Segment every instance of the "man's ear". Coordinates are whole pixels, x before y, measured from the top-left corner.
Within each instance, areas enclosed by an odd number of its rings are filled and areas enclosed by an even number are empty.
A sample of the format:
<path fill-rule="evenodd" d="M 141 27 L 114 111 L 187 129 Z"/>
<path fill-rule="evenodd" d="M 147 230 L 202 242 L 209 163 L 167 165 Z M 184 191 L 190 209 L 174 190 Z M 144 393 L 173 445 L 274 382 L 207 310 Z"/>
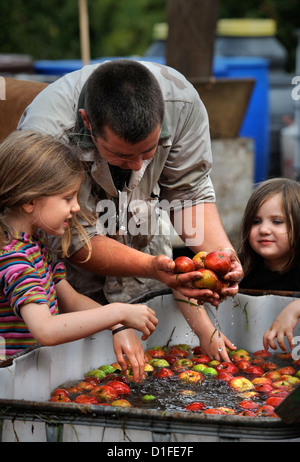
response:
<path fill-rule="evenodd" d="M 91 130 L 91 126 L 87 115 L 85 109 L 80 109 L 78 110 L 83 120 L 85 126 L 90 132 Z"/>

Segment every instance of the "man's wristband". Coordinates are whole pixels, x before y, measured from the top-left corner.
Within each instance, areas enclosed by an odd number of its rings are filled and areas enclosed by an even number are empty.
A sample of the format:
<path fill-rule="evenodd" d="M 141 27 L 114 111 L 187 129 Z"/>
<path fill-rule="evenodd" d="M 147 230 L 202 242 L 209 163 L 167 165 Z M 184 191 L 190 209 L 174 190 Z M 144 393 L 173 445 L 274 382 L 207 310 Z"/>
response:
<path fill-rule="evenodd" d="M 118 328 L 117 328 L 112 331 L 112 335 L 114 335 L 119 332 L 123 330 L 130 328 L 126 326 L 122 326 Z"/>

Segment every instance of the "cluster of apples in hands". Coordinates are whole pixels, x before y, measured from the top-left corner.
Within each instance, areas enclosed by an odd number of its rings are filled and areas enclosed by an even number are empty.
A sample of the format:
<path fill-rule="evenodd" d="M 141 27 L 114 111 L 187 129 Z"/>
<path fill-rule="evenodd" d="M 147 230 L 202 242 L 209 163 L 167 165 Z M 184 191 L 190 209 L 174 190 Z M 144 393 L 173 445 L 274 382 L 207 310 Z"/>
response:
<path fill-rule="evenodd" d="M 214 292 L 220 293 L 223 288 L 229 287 L 229 281 L 224 280 L 224 276 L 228 273 L 231 267 L 231 261 L 228 255 L 222 251 L 215 251 L 208 253 L 204 251 L 199 251 L 192 259 L 186 256 L 180 256 L 175 259 L 175 273 L 185 273 L 195 271 L 199 272 L 199 280 L 198 278 L 193 281 L 193 286 L 198 289 L 209 289 Z"/>
<path fill-rule="evenodd" d="M 155 409 L 155 402 L 158 397 L 151 393 L 145 393 L 147 380 L 151 377 L 152 382 L 149 383 L 149 390 L 154 390 L 153 380 L 158 381 L 160 390 L 163 390 L 167 408 L 170 398 L 169 385 L 172 381 L 172 393 L 182 397 L 184 405 L 182 407 L 183 411 L 222 415 L 232 414 L 250 417 L 276 417 L 275 408 L 300 382 L 300 360 L 293 361 L 290 353 L 276 354 L 276 362 L 271 361 L 271 353 L 266 350 L 260 350 L 250 355 L 247 351 L 240 349 L 230 352 L 231 362 L 223 362 L 212 360 L 206 355 L 202 353 L 200 345 L 193 348 L 184 344 L 171 346 L 167 348 L 158 346 L 144 352 L 148 362 L 145 366 L 143 385 L 133 384 L 133 376 L 129 365 L 127 371 L 123 372 L 118 364 L 104 365 L 88 372 L 84 378 L 71 384 L 58 387 L 52 394 L 50 401 L 69 403 L 125 407 L 138 406 L 143 407 L 151 404 L 151 408 Z M 221 383 L 226 389 L 225 396 L 233 393 L 238 399 L 238 404 L 234 407 L 222 400 L 222 405 L 215 406 L 203 397 L 202 387 L 205 382 L 211 387 L 216 387 L 216 394 Z M 162 396 L 158 400 L 162 406 Z M 282 362 L 280 366 L 278 360 Z"/>

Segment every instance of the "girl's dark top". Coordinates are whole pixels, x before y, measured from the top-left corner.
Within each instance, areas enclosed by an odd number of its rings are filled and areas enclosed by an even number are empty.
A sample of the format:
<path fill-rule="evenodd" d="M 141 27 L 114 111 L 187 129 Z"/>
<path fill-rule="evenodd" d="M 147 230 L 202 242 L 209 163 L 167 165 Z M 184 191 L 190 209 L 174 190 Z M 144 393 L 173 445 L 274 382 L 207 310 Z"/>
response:
<path fill-rule="evenodd" d="M 297 267 L 285 273 L 281 273 L 270 270 L 264 267 L 258 268 L 247 276 L 240 282 L 239 287 L 245 289 L 269 290 L 288 291 L 300 291 L 300 267 Z"/>

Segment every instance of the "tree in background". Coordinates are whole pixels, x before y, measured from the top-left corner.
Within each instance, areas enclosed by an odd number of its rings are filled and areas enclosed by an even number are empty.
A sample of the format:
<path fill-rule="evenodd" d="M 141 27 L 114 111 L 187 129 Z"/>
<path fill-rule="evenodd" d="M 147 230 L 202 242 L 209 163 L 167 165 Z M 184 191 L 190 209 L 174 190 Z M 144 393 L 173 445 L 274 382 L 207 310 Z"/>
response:
<path fill-rule="evenodd" d="M 46 59 L 80 59 L 79 25 L 78 12 L 78 0 L 52 0 L 44 3 L 39 0 L 1 0 L 0 33 L 0 53 L 9 53 L 30 54 L 35 60 Z M 152 34 L 154 23 L 166 21 L 167 0 L 89 0 L 90 39 L 91 45 L 91 57 L 143 55 L 153 39 Z M 295 29 L 300 27 L 299 0 L 244 0 L 240 3 L 236 0 L 220 0 L 219 13 L 219 18 L 271 18 L 277 21 L 277 36 L 289 53 L 288 68 L 292 71 L 295 65 L 295 51 L 297 42 L 294 33 Z"/>
<path fill-rule="evenodd" d="M 80 59 L 79 23 L 78 12 L 78 1 L 72 0 L 52 0 L 48 2 L 42 2 L 38 0 L 15 0 L 11 2 L 7 0 L 1 0 L 0 35 L 0 53 L 7 53 L 30 54 L 35 60 L 46 59 Z M 166 0 L 89 0 L 89 10 L 91 57 L 96 58 L 103 56 L 114 56 L 141 55 L 150 44 L 152 40 L 152 32 L 154 23 L 166 20 Z"/>

